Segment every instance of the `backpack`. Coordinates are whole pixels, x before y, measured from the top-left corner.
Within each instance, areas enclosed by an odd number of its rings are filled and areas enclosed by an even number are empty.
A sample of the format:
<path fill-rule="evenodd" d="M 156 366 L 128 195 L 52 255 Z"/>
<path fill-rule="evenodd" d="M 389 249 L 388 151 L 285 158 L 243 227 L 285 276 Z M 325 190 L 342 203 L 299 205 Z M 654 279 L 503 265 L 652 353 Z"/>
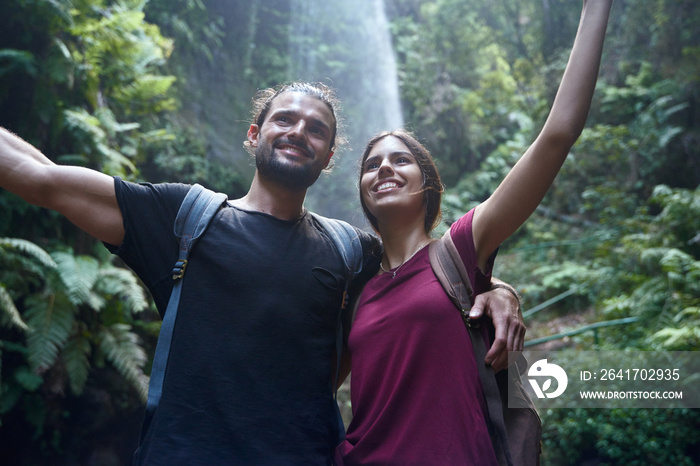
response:
<path fill-rule="evenodd" d="M 432 269 L 448 295 L 459 311 L 466 326 L 471 340 L 488 411 L 492 441 L 500 464 L 517 465 L 539 465 L 542 432 L 541 421 L 532 401 L 522 385 L 521 376 L 527 368 L 527 362 L 521 354 L 512 366 L 495 374 L 484 362 L 487 350 L 478 324 L 472 323 L 468 317 L 473 301 L 474 294 L 464 265 L 448 230 L 443 237 L 429 245 L 429 256 Z M 511 404 L 510 408 L 508 394 L 509 386 L 511 391 Z"/>
<path fill-rule="evenodd" d="M 175 283 L 166 309 L 156 347 L 149 385 L 145 419 L 142 434 L 144 436 L 161 398 L 164 379 L 176 316 L 189 255 L 198 238 L 202 235 L 219 209 L 227 200 L 227 196 L 207 189 L 195 183 L 188 192 L 180 207 L 174 223 L 174 235 L 179 238 L 179 257 L 173 269 L 173 279 Z M 343 336 L 342 321 L 342 314 L 348 303 L 348 291 L 352 280 L 361 273 L 363 262 L 363 253 L 359 237 L 355 229 L 345 222 L 328 218 L 312 213 L 312 217 L 319 223 L 342 257 L 345 270 L 345 286 L 342 302 L 339 307 L 336 335 L 336 351 L 338 358 L 335 367 L 339 367 Z M 339 432 L 339 442 L 343 440 L 345 431 L 339 409 L 337 409 Z"/>

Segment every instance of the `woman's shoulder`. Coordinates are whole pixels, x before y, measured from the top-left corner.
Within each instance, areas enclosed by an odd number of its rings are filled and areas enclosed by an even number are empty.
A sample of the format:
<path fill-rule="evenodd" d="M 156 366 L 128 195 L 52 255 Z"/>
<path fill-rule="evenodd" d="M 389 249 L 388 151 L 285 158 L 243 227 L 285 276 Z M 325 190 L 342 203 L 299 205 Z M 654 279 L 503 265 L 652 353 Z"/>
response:
<path fill-rule="evenodd" d="M 478 265 L 478 259 L 472 229 L 472 225 L 475 209 L 475 207 L 461 217 L 450 226 L 450 234 L 458 252 L 472 281 L 472 285 L 477 293 L 484 291 L 484 286 L 490 282 L 490 278 L 496 255 L 496 251 L 488 260 L 486 270 L 482 271 Z"/>
<path fill-rule="evenodd" d="M 460 240 L 471 241 L 473 243 L 472 229 L 472 225 L 475 209 L 473 208 L 465 214 L 454 222 L 450 227 L 450 233 L 454 241 Z"/>

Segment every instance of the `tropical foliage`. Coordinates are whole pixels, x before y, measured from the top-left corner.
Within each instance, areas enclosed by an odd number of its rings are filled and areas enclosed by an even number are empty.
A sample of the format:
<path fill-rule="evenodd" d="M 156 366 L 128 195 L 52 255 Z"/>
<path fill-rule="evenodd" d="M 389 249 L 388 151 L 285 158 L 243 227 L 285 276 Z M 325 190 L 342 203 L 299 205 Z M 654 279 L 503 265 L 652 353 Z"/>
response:
<path fill-rule="evenodd" d="M 338 8 L 310 0 L 274 1 L 210 0 L 16 0 L 5 5 L 0 23 L 0 125 L 16 132 L 58 163 L 82 165 L 131 180 L 201 182 L 235 197 L 245 192 L 252 167 L 241 145 L 245 132 L 249 99 L 256 89 L 293 79 L 365 83 L 367 100 L 377 101 L 374 69 L 366 70 L 357 45 L 370 34 L 356 23 L 361 8 L 349 1 Z M 700 33 L 700 3 L 678 0 L 615 0 L 597 92 L 587 127 L 538 212 L 500 250 L 496 273 L 522 290 L 531 341 L 557 337 L 543 345 L 585 348 L 700 351 Z M 129 461 L 138 433 L 149 364 L 160 320 L 138 280 L 91 239 L 56 214 L 28 205 L 9 193 L 0 191 L 0 458 L 19 464 L 87 464 Z M 403 118 L 437 158 L 447 189 L 445 200 L 447 224 L 488 196 L 538 132 L 554 96 L 575 32 L 581 4 L 569 1 L 385 0 L 396 56 Z M 692 464 L 700 455 L 700 421 L 696 410 L 555 410 L 544 412 L 544 464 Z M 351 197 L 333 183 L 323 190 L 323 206 L 348 205 Z M 368 119 L 361 100 L 345 103 L 347 126 Z M 355 180 L 355 165 L 339 164 L 331 180 Z M 591 323 L 619 321 L 620 325 L 579 332 Z"/>

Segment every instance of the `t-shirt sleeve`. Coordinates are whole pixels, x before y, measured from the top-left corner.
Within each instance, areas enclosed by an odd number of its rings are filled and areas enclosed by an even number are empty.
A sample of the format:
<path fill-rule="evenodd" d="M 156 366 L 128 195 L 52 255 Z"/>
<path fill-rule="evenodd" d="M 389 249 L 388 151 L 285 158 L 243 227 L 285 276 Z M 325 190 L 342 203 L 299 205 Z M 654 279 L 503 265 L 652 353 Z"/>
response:
<path fill-rule="evenodd" d="M 189 189 L 190 185 L 170 183 L 166 184 L 135 183 L 127 182 L 115 176 L 115 190 L 118 202 L 123 218 L 125 233 L 123 243 L 119 246 L 104 244 L 112 253 L 118 255 L 139 277 L 150 290 L 159 310 L 163 313 L 172 289 L 172 269 L 177 259 L 179 245 L 173 231 L 174 222 L 181 203 Z"/>
<path fill-rule="evenodd" d="M 491 255 L 486 265 L 486 270 L 479 270 L 473 236 L 472 223 L 475 209 L 473 209 L 456 221 L 451 227 L 451 234 L 456 247 L 464 263 L 470 278 L 475 294 L 479 294 L 489 290 L 493 266 L 498 250 Z"/>

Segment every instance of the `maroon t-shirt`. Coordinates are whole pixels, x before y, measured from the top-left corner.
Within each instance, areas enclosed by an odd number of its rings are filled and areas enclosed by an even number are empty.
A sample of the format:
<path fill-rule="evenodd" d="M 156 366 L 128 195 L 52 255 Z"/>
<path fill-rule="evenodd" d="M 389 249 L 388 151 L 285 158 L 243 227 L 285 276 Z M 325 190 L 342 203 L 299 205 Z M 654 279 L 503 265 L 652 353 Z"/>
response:
<path fill-rule="evenodd" d="M 486 410 L 471 342 L 460 315 L 445 293 L 431 269 L 427 246 L 401 267 L 394 279 L 389 272 L 375 276 L 365 287 L 349 339 L 349 348 L 352 359 L 351 395 L 353 415 L 345 440 L 336 450 L 336 460 L 339 464 L 456 465 L 497 465 L 486 422 Z M 473 288 L 477 294 L 488 290 L 493 256 L 484 275 L 478 268 L 471 227 L 473 209 L 452 226 L 452 236 L 470 276 Z"/>

